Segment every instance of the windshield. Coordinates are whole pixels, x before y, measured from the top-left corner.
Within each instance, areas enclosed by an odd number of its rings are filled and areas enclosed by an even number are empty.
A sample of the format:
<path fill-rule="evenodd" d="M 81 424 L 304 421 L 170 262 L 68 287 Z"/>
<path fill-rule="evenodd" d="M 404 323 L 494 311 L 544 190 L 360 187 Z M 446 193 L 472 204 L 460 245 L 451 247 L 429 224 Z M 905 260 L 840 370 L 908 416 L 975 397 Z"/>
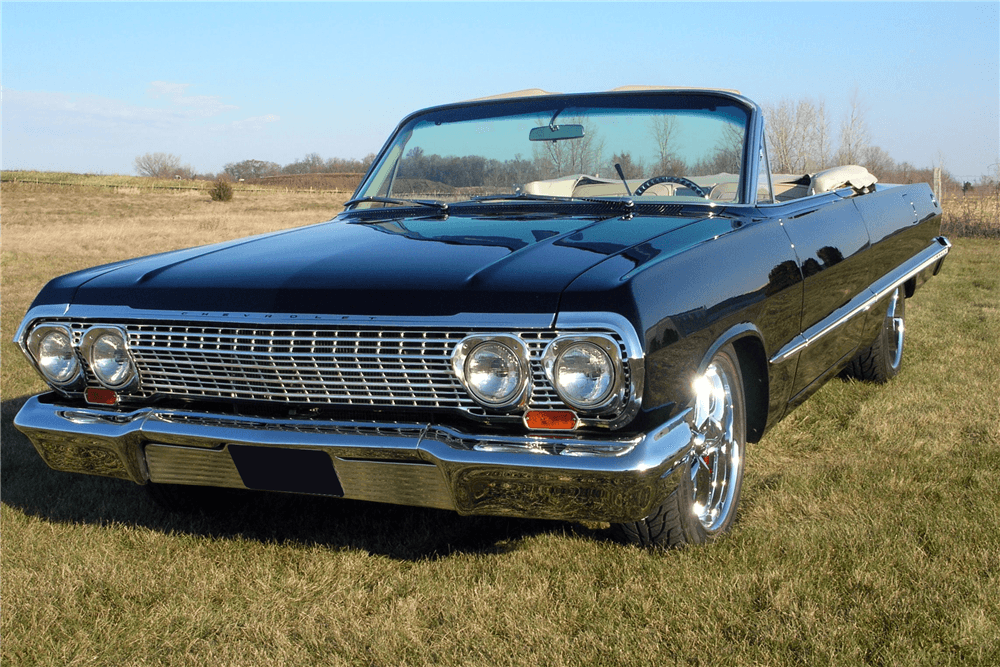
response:
<path fill-rule="evenodd" d="M 453 202 L 479 197 L 519 195 L 541 197 L 640 197 L 635 201 L 736 201 L 749 113 L 737 101 L 706 94 L 676 95 L 626 95 L 550 96 L 509 101 L 485 101 L 478 105 L 433 109 L 410 118 L 399 128 L 360 188 L 357 197 L 420 199 Z M 389 206 L 389 202 L 367 201 L 358 207 Z"/>

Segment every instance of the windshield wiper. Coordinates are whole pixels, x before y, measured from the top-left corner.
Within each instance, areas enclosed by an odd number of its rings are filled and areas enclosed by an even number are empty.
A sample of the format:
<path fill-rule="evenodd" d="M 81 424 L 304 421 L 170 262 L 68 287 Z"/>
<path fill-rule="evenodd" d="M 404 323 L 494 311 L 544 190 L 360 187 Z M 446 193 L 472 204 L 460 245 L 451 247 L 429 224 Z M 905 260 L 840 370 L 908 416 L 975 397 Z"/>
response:
<path fill-rule="evenodd" d="M 394 198 L 370 196 L 354 199 L 345 202 L 344 207 L 362 203 L 380 203 L 403 206 L 416 205 L 435 208 L 442 212 L 448 211 L 449 207 L 447 203 L 435 200 L 398 199 Z"/>
<path fill-rule="evenodd" d="M 515 194 L 501 194 L 480 196 L 471 198 L 469 201 L 473 202 L 498 201 L 545 201 L 569 203 L 580 202 L 594 203 L 604 205 L 612 205 L 617 204 L 622 206 L 626 209 L 633 209 L 634 203 L 631 199 L 611 198 L 569 197 L 537 194 L 521 193 Z"/>
<path fill-rule="evenodd" d="M 571 198 L 550 195 L 529 194 L 524 192 L 513 194 L 501 194 L 476 196 L 467 201 L 479 202 L 495 200 L 520 200 L 543 201 L 565 201 L 573 199 Z"/>

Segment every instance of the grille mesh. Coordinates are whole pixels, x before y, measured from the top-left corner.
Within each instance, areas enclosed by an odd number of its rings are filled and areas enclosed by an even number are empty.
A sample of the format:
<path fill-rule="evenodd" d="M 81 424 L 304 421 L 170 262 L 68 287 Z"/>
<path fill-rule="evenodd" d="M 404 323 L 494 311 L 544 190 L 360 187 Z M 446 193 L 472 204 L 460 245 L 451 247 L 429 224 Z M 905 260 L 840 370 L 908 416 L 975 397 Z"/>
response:
<path fill-rule="evenodd" d="M 472 400 L 452 370 L 451 357 L 456 344 L 472 332 L 468 330 L 421 331 L 408 329 L 286 328 L 236 327 L 193 324 L 135 323 L 121 325 L 127 332 L 129 349 L 141 375 L 141 389 L 131 395 L 135 398 L 166 396 L 193 399 L 228 399 L 296 404 L 444 409 L 457 409 L 478 415 L 486 412 Z M 559 335 L 554 331 L 518 332 L 528 349 L 532 388 L 529 406 L 534 409 L 566 409 L 543 373 L 541 358 L 547 344 Z M 90 324 L 77 322 L 72 324 L 78 339 Z"/>
<path fill-rule="evenodd" d="M 129 346 L 138 365 L 144 392 L 193 397 L 218 397 L 298 403 L 432 407 L 459 407 L 463 402 L 463 389 L 450 371 L 450 350 L 461 334 L 386 331 L 271 329 L 240 329 L 143 325 L 128 328 Z"/>

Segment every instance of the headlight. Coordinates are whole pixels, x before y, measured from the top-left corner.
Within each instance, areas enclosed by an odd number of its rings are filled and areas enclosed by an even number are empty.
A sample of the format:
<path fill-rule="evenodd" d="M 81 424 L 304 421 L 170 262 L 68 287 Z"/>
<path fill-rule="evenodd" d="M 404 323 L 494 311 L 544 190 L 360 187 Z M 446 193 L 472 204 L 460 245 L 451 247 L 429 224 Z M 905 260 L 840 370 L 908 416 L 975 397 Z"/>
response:
<path fill-rule="evenodd" d="M 475 396 L 487 404 L 501 405 L 510 401 L 517 393 L 521 385 L 523 376 L 519 360 L 511 350 L 501 343 L 495 342 L 488 342 L 478 345 L 467 358 L 465 364 L 465 374 L 470 389 Z"/>
<path fill-rule="evenodd" d="M 556 339 L 545 351 L 543 362 L 546 374 L 559 396 L 568 406 L 581 411 L 599 410 L 612 404 L 622 382 L 621 362 L 617 343 L 611 339 L 600 335 L 579 335 Z"/>
<path fill-rule="evenodd" d="M 120 330 L 113 328 L 95 328 L 88 331 L 84 336 L 81 346 L 86 352 L 86 356 L 91 370 L 97 379 L 106 387 L 112 389 L 117 389 L 129 384 L 135 378 L 135 370 L 127 351 L 124 335 Z"/>
<path fill-rule="evenodd" d="M 28 341 L 28 347 L 39 369 L 48 382 L 58 385 L 65 385 L 73 381 L 78 376 L 80 368 L 79 362 L 72 345 L 72 339 L 70 331 L 66 327 L 46 325 L 38 327 L 32 331 Z"/>
<path fill-rule="evenodd" d="M 589 341 L 571 344 L 559 355 L 553 370 L 553 381 L 559 394 L 567 404 L 580 408 L 589 408 L 600 404 L 608 397 L 614 382 L 614 370 L 610 357 L 600 348 Z"/>
<path fill-rule="evenodd" d="M 514 336 L 475 336 L 463 340 L 456 350 L 453 360 L 456 374 L 476 401 L 488 407 L 503 408 L 518 404 L 524 396 L 528 378 L 526 356 L 526 350 L 523 343 Z"/>

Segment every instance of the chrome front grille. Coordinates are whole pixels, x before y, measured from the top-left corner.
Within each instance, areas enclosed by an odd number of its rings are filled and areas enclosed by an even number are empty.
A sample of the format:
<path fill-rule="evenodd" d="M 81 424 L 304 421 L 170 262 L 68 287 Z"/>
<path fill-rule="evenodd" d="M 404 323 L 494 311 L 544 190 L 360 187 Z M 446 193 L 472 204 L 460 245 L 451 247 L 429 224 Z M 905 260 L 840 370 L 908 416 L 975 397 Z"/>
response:
<path fill-rule="evenodd" d="M 473 401 L 452 370 L 451 356 L 457 343 L 475 331 L 444 329 L 427 331 L 405 328 L 364 329 L 329 326 L 305 328 L 289 327 L 232 326 L 191 323 L 140 322 L 117 325 L 126 330 L 129 350 L 140 374 L 140 389 L 130 393 L 129 400 L 166 396 L 187 399 L 225 399 L 320 406 L 411 408 L 458 410 L 477 415 L 486 415 L 484 408 Z M 541 362 L 545 347 L 560 334 L 555 330 L 516 331 L 528 349 L 532 384 L 530 409 L 566 409 L 546 377 Z M 77 339 L 93 323 L 72 322 Z M 600 422 L 617 418 L 617 414 L 599 417 Z M 629 371 L 623 344 L 624 370 Z M 617 339 L 617 333 L 604 331 Z"/>
<path fill-rule="evenodd" d="M 451 364 L 452 349 L 471 331 L 374 330 L 325 328 L 244 328 L 154 323 L 125 324 L 129 348 L 141 376 L 141 389 L 131 394 L 136 398 L 163 396 L 261 401 L 303 404 L 459 409 L 473 413 L 483 413 L 454 375 Z M 553 331 L 520 332 L 529 352 L 533 386 L 530 405 L 537 410 L 564 407 L 543 373 L 541 358 L 547 344 L 558 335 Z M 88 325 L 74 322 L 74 329 L 81 333 Z"/>
<path fill-rule="evenodd" d="M 138 325 L 128 327 L 129 347 L 139 368 L 143 392 L 190 397 L 216 397 L 296 403 L 423 407 L 458 407 L 471 402 L 450 370 L 450 349 L 462 337 L 461 333 L 311 329 L 240 329 L 199 326 Z"/>

